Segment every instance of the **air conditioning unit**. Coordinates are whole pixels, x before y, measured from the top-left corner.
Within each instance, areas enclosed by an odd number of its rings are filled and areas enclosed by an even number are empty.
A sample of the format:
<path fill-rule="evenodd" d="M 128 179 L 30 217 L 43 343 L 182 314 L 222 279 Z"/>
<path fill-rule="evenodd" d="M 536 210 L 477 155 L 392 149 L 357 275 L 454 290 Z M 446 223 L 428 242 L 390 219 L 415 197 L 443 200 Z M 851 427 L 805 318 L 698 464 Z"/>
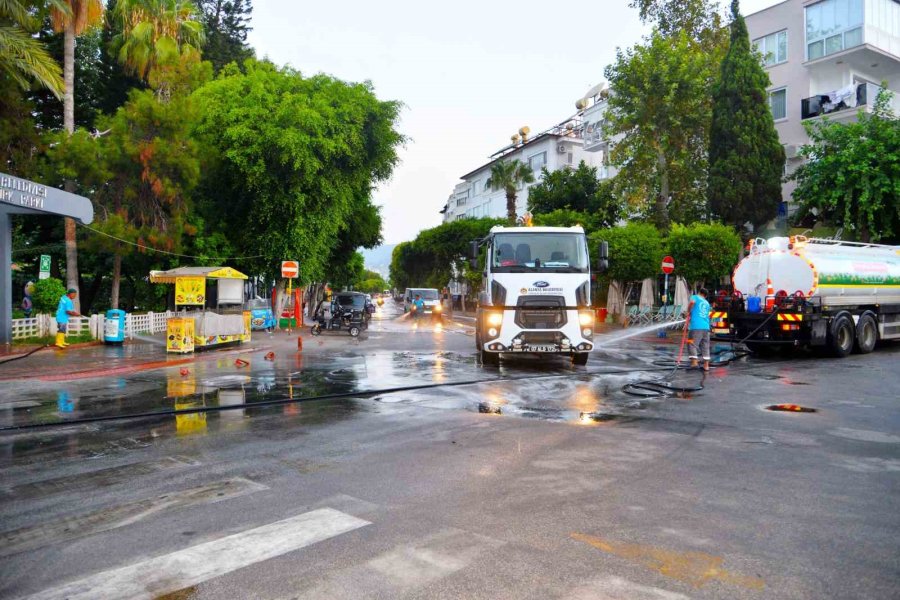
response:
<path fill-rule="evenodd" d="M 559 154 L 563 154 L 567 153 L 568 149 L 566 145 L 564 144 L 559 144 L 557 147 L 557 151 Z"/>
<path fill-rule="evenodd" d="M 794 144 L 786 144 L 784 147 L 786 159 L 793 159 L 799 156 L 798 152 L 799 150 L 798 146 Z"/>

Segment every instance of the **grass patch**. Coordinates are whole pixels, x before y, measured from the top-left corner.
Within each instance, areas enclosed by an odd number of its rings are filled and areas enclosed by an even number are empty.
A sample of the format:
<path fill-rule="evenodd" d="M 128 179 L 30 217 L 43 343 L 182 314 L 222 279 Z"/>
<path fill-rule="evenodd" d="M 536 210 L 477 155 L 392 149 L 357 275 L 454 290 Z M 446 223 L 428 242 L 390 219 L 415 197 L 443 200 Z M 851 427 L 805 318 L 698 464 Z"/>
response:
<path fill-rule="evenodd" d="M 51 345 L 56 343 L 55 336 L 34 336 L 25 338 L 13 339 L 13 346 Z M 69 344 L 83 343 L 95 341 L 93 337 L 89 334 L 79 334 L 77 335 L 70 335 L 66 337 L 66 342 Z"/>

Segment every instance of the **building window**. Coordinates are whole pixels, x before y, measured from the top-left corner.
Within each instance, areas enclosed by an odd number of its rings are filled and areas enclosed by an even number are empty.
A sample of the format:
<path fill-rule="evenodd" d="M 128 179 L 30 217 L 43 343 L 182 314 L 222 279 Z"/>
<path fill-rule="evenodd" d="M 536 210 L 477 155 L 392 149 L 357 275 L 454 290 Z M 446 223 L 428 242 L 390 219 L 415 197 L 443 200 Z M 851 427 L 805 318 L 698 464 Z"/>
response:
<path fill-rule="evenodd" d="M 755 47 L 761 54 L 763 58 L 763 65 L 770 66 L 788 61 L 787 51 L 788 53 L 787 32 L 788 31 L 784 30 L 758 39 L 753 42 Z"/>
<path fill-rule="evenodd" d="M 773 117 L 775 121 L 781 120 L 787 118 L 786 109 L 787 100 L 786 97 L 786 88 L 783 88 L 771 91 L 769 94 L 769 102 Z"/>
<path fill-rule="evenodd" d="M 477 181 L 472 182 L 471 187 L 472 196 L 474 197 L 478 194 L 479 186 L 479 181 L 475 180 Z"/>
<path fill-rule="evenodd" d="M 531 170 L 535 173 L 539 173 L 542 168 L 546 165 L 547 159 L 547 153 L 543 152 L 532 156 L 528 158 L 528 163 Z"/>
<path fill-rule="evenodd" d="M 805 8 L 807 60 L 812 60 L 862 44 L 862 26 L 864 18 L 863 9 L 863 0 L 825 0 Z"/>

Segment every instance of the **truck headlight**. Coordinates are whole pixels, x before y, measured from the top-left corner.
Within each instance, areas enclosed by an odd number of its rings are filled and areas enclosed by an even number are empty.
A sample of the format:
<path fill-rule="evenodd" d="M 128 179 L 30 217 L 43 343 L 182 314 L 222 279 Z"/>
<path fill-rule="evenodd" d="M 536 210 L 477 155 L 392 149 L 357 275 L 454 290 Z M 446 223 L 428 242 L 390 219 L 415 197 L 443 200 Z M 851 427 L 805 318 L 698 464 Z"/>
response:
<path fill-rule="evenodd" d="M 493 337 L 497 337 L 498 333 L 497 329 L 492 327 L 493 328 L 488 329 L 488 335 L 493 338 Z"/>
<path fill-rule="evenodd" d="M 487 314 L 486 321 L 489 326 L 499 327 L 502 323 L 503 317 L 502 313 L 496 312 L 492 312 Z"/>
<path fill-rule="evenodd" d="M 581 327 L 589 327 L 593 326 L 594 322 L 594 315 L 593 311 L 579 311 L 579 323 Z"/>
<path fill-rule="evenodd" d="M 442 308 L 441 305 L 437 304 L 433 306 L 433 311 L 436 312 L 441 312 Z"/>

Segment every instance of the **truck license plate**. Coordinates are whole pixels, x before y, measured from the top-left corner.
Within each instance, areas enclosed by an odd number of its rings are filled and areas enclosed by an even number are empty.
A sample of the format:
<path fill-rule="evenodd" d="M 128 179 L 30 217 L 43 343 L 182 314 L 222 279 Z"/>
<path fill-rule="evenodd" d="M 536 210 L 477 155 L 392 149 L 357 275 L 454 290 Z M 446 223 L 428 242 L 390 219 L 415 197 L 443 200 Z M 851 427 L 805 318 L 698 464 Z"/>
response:
<path fill-rule="evenodd" d="M 557 347 L 553 345 L 531 345 L 530 347 L 531 351 L 538 352 L 557 352 Z"/>

